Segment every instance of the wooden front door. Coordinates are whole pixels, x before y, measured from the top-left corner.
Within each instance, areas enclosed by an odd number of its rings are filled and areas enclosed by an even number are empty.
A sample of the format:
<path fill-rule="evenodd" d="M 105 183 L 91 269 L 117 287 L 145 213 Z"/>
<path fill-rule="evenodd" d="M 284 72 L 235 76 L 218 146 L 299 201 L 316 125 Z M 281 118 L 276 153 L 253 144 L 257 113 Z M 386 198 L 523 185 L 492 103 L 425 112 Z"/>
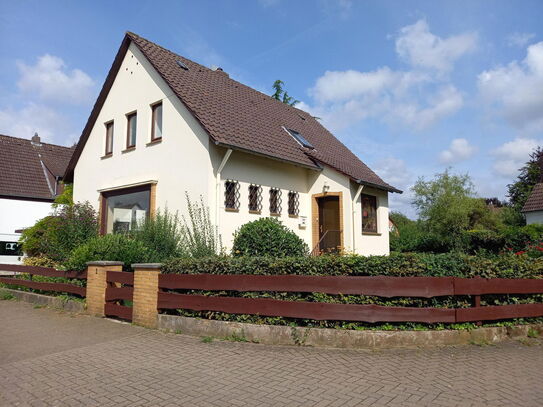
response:
<path fill-rule="evenodd" d="M 341 247 L 341 237 L 340 206 L 340 201 L 339 196 L 324 196 L 316 199 L 318 203 L 319 251 L 322 253 L 334 253 L 339 251 Z"/>

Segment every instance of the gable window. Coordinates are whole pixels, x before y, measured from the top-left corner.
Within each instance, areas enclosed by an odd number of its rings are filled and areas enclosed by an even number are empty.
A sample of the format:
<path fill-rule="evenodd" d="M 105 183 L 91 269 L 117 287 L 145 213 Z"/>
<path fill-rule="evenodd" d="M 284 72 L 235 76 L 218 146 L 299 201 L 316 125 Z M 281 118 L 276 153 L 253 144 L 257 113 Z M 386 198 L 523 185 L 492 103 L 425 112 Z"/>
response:
<path fill-rule="evenodd" d="M 226 210 L 232 210 L 237 211 L 239 208 L 239 196 L 240 198 L 239 189 L 239 182 L 231 180 L 227 180 L 225 183 L 225 206 Z"/>
<path fill-rule="evenodd" d="M 269 205 L 270 214 L 273 215 L 280 215 L 281 213 L 281 190 L 277 188 L 270 188 L 269 194 L 270 194 L 269 200 L 270 206 Z"/>
<path fill-rule="evenodd" d="M 136 146 L 137 124 L 137 114 L 135 111 L 134 113 L 128 114 L 127 117 L 127 143 L 126 148 L 128 149 L 133 148 Z"/>
<path fill-rule="evenodd" d="M 105 155 L 108 156 L 112 154 L 113 150 L 113 139 L 114 133 L 113 135 L 114 126 L 114 122 L 112 121 L 108 123 L 106 123 L 106 134 L 105 151 Z"/>
<path fill-rule="evenodd" d="M 299 193 L 294 191 L 289 191 L 288 196 L 288 212 L 289 216 L 298 216 L 299 212 Z"/>
<path fill-rule="evenodd" d="M 361 194 L 362 210 L 362 231 L 369 233 L 377 233 L 377 197 L 371 195 Z"/>
<path fill-rule="evenodd" d="M 249 185 L 249 205 L 248 205 L 250 213 L 260 213 L 262 209 L 262 190 L 261 186 L 253 184 Z"/>
<path fill-rule="evenodd" d="M 162 102 L 152 105 L 152 122 L 151 137 L 151 141 L 160 140 L 162 137 Z"/>

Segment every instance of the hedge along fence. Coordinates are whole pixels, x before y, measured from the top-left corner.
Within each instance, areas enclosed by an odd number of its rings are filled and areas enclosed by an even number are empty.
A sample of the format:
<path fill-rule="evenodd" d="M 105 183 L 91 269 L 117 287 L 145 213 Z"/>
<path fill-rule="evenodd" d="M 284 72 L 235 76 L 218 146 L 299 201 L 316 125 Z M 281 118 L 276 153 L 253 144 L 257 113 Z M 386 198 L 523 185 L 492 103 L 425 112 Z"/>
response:
<path fill-rule="evenodd" d="M 84 284 L 87 277 L 87 271 L 62 271 L 46 267 L 30 266 L 7 264 L 0 264 L 0 270 L 16 272 L 21 274 L 11 277 L 0 277 L 0 282 L 9 286 L 21 287 L 46 292 L 64 293 L 76 295 L 82 297 L 86 297 L 86 288 Z M 35 279 L 34 276 L 45 277 L 40 279 Z"/>
<path fill-rule="evenodd" d="M 160 276 L 162 288 L 170 291 L 167 295 L 159 294 L 159 308 L 186 316 L 245 322 L 357 329 L 378 328 L 373 322 L 388 321 L 387 328 L 425 328 L 416 323 L 440 325 L 466 321 L 497 320 L 516 318 L 529 318 L 543 316 L 541 280 L 528 280 L 520 290 L 516 285 L 520 280 L 511 281 L 511 277 L 534 279 L 543 277 L 543 260 L 517 256 L 504 256 L 493 258 L 481 258 L 452 254 L 435 255 L 421 254 L 399 254 L 387 257 L 335 256 L 323 256 L 315 258 L 221 258 L 197 260 L 178 259 L 167 262 L 162 267 L 162 272 L 172 274 L 201 274 L 202 276 L 183 276 L 191 280 L 178 280 L 183 286 L 168 281 L 180 277 Z M 357 312 L 366 309 L 367 317 L 336 317 L 332 310 Z M 277 306 L 290 308 L 289 313 L 261 312 Z M 252 299 L 259 300 L 251 310 L 241 305 Z M 460 310 L 469 309 L 474 305 L 480 305 L 482 314 Z M 293 312 L 291 306 L 306 307 L 306 312 Z M 214 285 L 200 283 L 205 277 L 213 279 Z M 424 276 L 446 276 L 455 278 L 420 278 Z M 329 315 L 318 314 L 320 309 L 328 309 Z M 465 288 L 479 279 L 478 286 Z M 238 280 L 234 279 L 240 274 L 246 275 Z M 254 284 L 255 278 L 260 278 L 258 285 Z M 274 285 L 264 284 L 275 280 Z M 488 277 L 492 280 L 472 277 Z M 279 286 L 279 278 L 285 279 Z M 330 280 L 332 276 L 341 277 Z"/>

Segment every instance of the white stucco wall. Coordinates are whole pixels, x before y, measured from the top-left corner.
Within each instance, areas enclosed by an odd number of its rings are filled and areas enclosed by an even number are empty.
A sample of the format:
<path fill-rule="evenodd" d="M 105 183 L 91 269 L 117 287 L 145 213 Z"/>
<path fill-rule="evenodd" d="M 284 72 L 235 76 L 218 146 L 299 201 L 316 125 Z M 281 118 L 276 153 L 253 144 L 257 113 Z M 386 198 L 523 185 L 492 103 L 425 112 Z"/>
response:
<path fill-rule="evenodd" d="M 531 212 L 527 212 L 525 213 L 526 221 L 527 224 L 543 224 L 543 211 L 533 211 Z"/>
<path fill-rule="evenodd" d="M 15 230 L 26 228 L 34 225 L 36 221 L 50 214 L 52 210 L 51 203 L 47 202 L 41 202 L 25 200 L 9 199 L 4 199 L 0 198 L 0 233 L 5 234 L 11 234 L 15 233 Z"/>
<path fill-rule="evenodd" d="M 362 254 L 388 254 L 388 205 L 386 192 L 366 188 L 364 192 L 377 194 L 378 198 L 379 235 L 371 236 L 362 235 L 360 198 L 355 206 L 354 240 L 353 244 L 352 199 L 359 187 L 345 175 L 326 167 L 320 172 L 271 159 L 237 151 L 233 151 L 221 174 L 218 194 L 215 175 L 227 149 L 212 144 L 206 132 L 177 98 L 135 46 L 131 45 L 74 170 L 74 201 L 89 201 L 98 211 L 100 190 L 125 187 L 148 181 L 156 181 L 156 207 L 186 214 L 185 190 L 194 201 L 201 195 L 209 206 L 212 221 L 218 220 L 223 244 L 228 250 L 231 246 L 233 233 L 243 224 L 261 217 L 269 216 L 269 188 L 281 188 L 282 208 L 280 220 L 307 242 L 309 247 L 313 249 L 312 230 L 311 195 L 321 193 L 326 184 L 328 192 L 343 192 L 343 207 L 344 243 L 346 250 Z M 240 211 L 229 212 L 224 209 L 224 182 L 227 178 L 240 182 Z M 159 101 L 163 102 L 163 138 L 161 142 L 149 145 L 151 134 L 151 105 Z M 248 208 L 248 186 L 252 183 L 262 185 L 262 214 L 250 214 Z M 126 114 L 137 111 L 137 140 L 135 149 L 125 153 L 127 125 Z M 114 139 L 112 156 L 104 159 L 106 130 L 104 124 L 114 119 Z M 288 216 L 288 194 L 290 190 L 299 192 L 299 217 L 293 218 Z M 303 228 L 299 226 L 302 216 L 307 217 L 307 226 Z"/>
<path fill-rule="evenodd" d="M 210 192 L 213 178 L 210 156 L 208 152 L 209 137 L 197 122 L 135 46 L 131 44 L 117 76 L 84 148 L 74 171 L 74 201 L 89 201 L 98 211 L 99 207 L 99 190 L 126 186 L 151 180 L 158 181 L 156 188 L 156 208 L 167 208 L 171 211 L 185 213 L 185 191 L 189 191 L 193 201 L 201 195 L 207 200 Z M 147 145 L 151 138 L 151 105 L 162 100 L 163 108 L 162 142 Z M 126 152 L 127 113 L 137 111 L 137 134 L 136 149 Z M 114 132 L 113 155 L 108 158 L 102 158 L 105 151 L 105 123 L 114 120 Z"/>

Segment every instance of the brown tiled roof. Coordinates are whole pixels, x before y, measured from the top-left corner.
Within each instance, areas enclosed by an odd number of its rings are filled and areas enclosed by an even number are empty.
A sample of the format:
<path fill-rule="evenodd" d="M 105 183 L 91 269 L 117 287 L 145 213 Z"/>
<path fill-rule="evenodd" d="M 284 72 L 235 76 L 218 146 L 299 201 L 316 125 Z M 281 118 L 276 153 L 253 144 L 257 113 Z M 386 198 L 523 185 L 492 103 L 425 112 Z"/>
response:
<path fill-rule="evenodd" d="M 250 152 L 308 167 L 318 169 L 323 163 L 347 175 L 356 181 L 390 191 L 401 192 L 385 182 L 338 140 L 313 117 L 304 111 L 287 105 L 230 78 L 224 72 L 207 68 L 132 33 L 127 33 L 82 136 L 67 173 L 68 178 L 73 177 L 73 169 L 100 109 L 105 99 L 128 46 L 131 41 L 138 47 L 173 91 L 199 121 L 215 143 L 231 148 Z M 283 127 L 297 131 L 316 148 L 312 150 L 303 147 L 286 132 Z M 181 68 L 176 61 L 180 61 L 187 66 L 188 70 Z"/>
<path fill-rule="evenodd" d="M 543 183 L 537 183 L 534 187 L 523 208 L 521 212 L 526 212 L 543 210 Z"/>
<path fill-rule="evenodd" d="M 62 177 L 74 150 L 70 148 L 44 143 L 40 145 L 32 144 L 31 140 L 12 137 L 0 134 L 0 196 L 44 200 L 54 200 L 55 177 Z"/>

